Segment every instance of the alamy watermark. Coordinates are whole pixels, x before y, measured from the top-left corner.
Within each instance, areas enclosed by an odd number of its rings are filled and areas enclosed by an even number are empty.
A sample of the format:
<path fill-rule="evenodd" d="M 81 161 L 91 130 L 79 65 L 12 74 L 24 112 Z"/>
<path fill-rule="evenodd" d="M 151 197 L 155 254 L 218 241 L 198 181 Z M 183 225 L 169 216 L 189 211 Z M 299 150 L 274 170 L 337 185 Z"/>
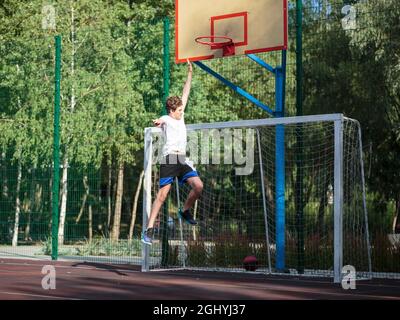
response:
<path fill-rule="evenodd" d="M 41 284 L 43 289 L 46 290 L 55 290 L 56 288 L 56 271 L 54 266 L 50 265 L 44 265 L 41 272 L 44 276 L 45 275 L 42 279 Z"/>
<path fill-rule="evenodd" d="M 357 27 L 357 23 L 356 19 L 357 15 L 357 11 L 355 7 L 350 5 L 346 5 L 342 8 L 341 13 L 346 16 L 345 17 L 341 19 L 342 25 L 343 30 L 355 30 Z"/>
<path fill-rule="evenodd" d="M 42 6 L 42 29 L 47 30 L 55 30 L 56 28 L 56 11 L 53 5 L 52 5 L 47 4 Z"/>
<path fill-rule="evenodd" d="M 249 175 L 253 173 L 254 168 L 255 146 L 255 140 L 256 130 L 251 128 L 241 129 L 236 128 L 234 129 L 226 128 L 221 130 L 215 129 L 206 129 L 194 131 L 188 131 L 187 136 L 187 156 L 181 157 L 177 156 L 174 160 L 169 159 L 170 164 L 182 163 L 187 160 L 194 165 L 200 164 L 205 165 L 209 164 L 216 165 L 235 165 L 235 175 Z M 153 164 L 165 163 L 165 157 L 162 156 L 164 143 L 163 135 L 158 133 L 153 136 Z"/>
<path fill-rule="evenodd" d="M 341 284 L 343 289 L 345 290 L 352 289 L 356 289 L 356 270 L 354 266 L 350 265 L 344 265 L 342 269 L 342 274 L 344 274 Z"/>

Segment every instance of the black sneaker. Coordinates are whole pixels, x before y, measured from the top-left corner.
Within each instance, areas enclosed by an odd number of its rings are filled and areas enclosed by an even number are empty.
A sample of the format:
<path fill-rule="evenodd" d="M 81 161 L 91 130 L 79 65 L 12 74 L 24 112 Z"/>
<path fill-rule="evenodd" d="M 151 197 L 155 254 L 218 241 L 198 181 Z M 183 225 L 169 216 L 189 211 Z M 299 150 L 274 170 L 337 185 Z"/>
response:
<path fill-rule="evenodd" d="M 197 223 L 194 219 L 189 210 L 182 211 L 182 209 L 179 209 L 178 216 L 182 219 L 187 223 L 191 225 L 197 225 Z"/>
<path fill-rule="evenodd" d="M 146 230 L 142 233 L 142 236 L 141 241 L 146 244 L 151 245 L 152 245 L 153 235 L 153 228 L 150 228 Z"/>

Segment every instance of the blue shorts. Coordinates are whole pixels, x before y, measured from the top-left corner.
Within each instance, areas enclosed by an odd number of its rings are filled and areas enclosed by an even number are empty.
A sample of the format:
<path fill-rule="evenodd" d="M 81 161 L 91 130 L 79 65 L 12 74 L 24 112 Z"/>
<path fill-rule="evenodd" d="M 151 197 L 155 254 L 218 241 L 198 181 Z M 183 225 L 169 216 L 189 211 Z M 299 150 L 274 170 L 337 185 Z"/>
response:
<path fill-rule="evenodd" d="M 171 154 L 163 158 L 161 162 L 160 169 L 160 183 L 159 181 L 160 188 L 173 183 L 176 176 L 180 184 L 182 184 L 186 182 L 188 178 L 198 176 L 198 173 L 191 163 L 187 160 L 185 155 Z"/>

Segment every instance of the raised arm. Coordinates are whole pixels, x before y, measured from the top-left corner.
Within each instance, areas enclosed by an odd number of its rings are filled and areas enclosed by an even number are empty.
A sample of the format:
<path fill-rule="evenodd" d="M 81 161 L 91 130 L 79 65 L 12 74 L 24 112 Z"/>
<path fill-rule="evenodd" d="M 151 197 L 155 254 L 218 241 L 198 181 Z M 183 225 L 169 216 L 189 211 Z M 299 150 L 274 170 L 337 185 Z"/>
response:
<path fill-rule="evenodd" d="M 159 119 L 155 119 L 154 118 L 153 123 L 156 127 L 161 127 L 165 122 L 162 118 L 157 118 Z"/>
<path fill-rule="evenodd" d="M 192 71 L 193 71 L 191 62 L 188 59 L 188 74 L 186 82 L 183 89 L 183 92 L 181 100 L 182 100 L 183 110 L 185 110 L 190 92 L 191 87 L 192 75 Z"/>

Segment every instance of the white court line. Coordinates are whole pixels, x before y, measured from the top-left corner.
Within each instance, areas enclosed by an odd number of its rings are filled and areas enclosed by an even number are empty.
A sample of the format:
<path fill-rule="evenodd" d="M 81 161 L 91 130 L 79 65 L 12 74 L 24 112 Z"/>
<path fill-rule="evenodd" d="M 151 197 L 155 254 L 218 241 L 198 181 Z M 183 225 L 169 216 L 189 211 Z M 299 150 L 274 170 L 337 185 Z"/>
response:
<path fill-rule="evenodd" d="M 213 281 L 209 281 L 201 284 L 203 287 L 216 288 L 229 288 L 242 290 L 243 288 L 260 291 L 270 290 L 272 293 L 277 290 L 280 291 L 284 290 L 288 294 L 292 294 L 300 292 L 306 294 L 319 295 L 323 298 L 317 298 L 319 299 L 324 299 L 324 295 L 325 296 L 337 297 L 337 299 L 353 300 L 359 298 L 371 299 L 392 300 L 400 300 L 399 296 L 380 295 L 363 293 L 358 293 L 353 290 L 350 291 L 346 290 L 335 292 L 325 292 L 319 293 L 312 290 L 313 289 L 308 287 L 304 288 L 298 288 L 295 283 L 293 286 L 278 285 L 278 286 L 273 285 L 266 288 L 263 284 L 258 286 L 239 284 L 209 283 Z M 306 300 L 315 300 L 316 298 L 300 298 Z M 163 279 L 162 282 L 166 282 Z"/>
<path fill-rule="evenodd" d="M 3 294 L 8 295 L 25 296 L 35 297 L 44 298 L 58 299 L 65 300 L 82 300 L 84 299 L 70 298 L 66 297 L 50 296 L 44 295 L 30 294 L 22 293 L 6 292 L 0 291 L 0 295 Z"/>
<path fill-rule="evenodd" d="M 258 277 L 262 273 L 260 273 L 251 275 L 249 274 L 243 274 L 244 277 L 239 277 L 239 279 L 243 279 L 248 275 L 250 279 L 258 280 L 277 281 L 281 282 L 282 281 L 300 283 L 306 283 L 325 284 L 330 285 L 334 284 L 333 281 L 329 280 L 324 281 L 317 278 L 308 280 L 309 279 L 303 279 L 295 278 L 288 275 L 287 277 L 278 278 L 279 276 L 272 275 L 271 279 L 268 275 L 265 277 Z M 170 275 L 180 276 L 193 277 L 193 274 L 186 274 L 171 272 L 171 269 L 162 269 L 162 273 Z M 377 286 L 381 287 L 383 284 L 369 284 L 361 281 L 369 281 L 367 280 L 357 280 L 356 282 L 357 286 L 368 287 L 372 287 L 376 288 Z M 399 288 L 399 286 L 387 284 L 384 284 L 385 287 L 395 288 Z M 155 273 L 159 271 L 158 269 L 151 272 Z M 224 280 L 220 278 L 216 278 L 222 281 Z M 340 286 L 340 283 L 336 284 L 336 285 Z M 209 278 L 210 281 L 214 278 Z M 234 274 L 240 274 L 239 272 Z M 213 274 L 217 277 L 218 275 Z M 206 270 L 202 272 L 207 272 Z M 210 273 L 212 274 L 212 270 Z"/>
<path fill-rule="evenodd" d="M 94 270 L 114 271 L 132 273 L 141 273 L 141 271 L 134 270 L 116 269 L 109 269 L 100 267 L 96 267 L 92 266 L 93 267 L 87 266 L 67 266 L 55 264 L 53 266 L 56 268 L 73 269 Z M 42 266 L 41 264 L 23 263 L 7 262 L 0 261 L 0 266 L 3 265 L 25 266 L 33 266 L 42 267 L 47 264 L 45 263 L 44 262 Z"/>

